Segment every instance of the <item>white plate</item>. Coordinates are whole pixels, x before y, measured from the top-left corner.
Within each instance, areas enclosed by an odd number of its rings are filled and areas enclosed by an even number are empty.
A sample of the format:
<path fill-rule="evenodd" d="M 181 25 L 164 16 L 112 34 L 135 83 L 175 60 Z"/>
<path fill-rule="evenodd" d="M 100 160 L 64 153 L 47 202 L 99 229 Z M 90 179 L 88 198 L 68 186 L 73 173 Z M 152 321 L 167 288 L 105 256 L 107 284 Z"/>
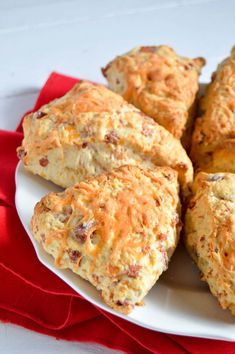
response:
<path fill-rule="evenodd" d="M 111 313 L 143 327 L 158 331 L 175 334 L 224 340 L 235 341 L 235 321 L 229 311 L 225 311 L 221 309 L 217 301 L 210 293 L 206 284 L 200 281 L 199 277 L 199 273 L 182 246 L 178 248 L 173 257 L 168 270 L 151 290 L 145 299 L 145 306 L 136 308 L 129 316 L 122 315 L 113 310 L 108 307 L 101 301 L 98 293 L 94 287 L 74 274 L 69 270 L 63 270 L 57 269 L 54 265 L 53 260 L 34 239 L 29 228 L 30 220 L 33 213 L 34 206 L 44 195 L 50 191 L 58 191 L 61 189 L 53 184 L 44 180 L 38 176 L 34 176 L 25 171 L 21 163 L 19 163 L 16 172 L 16 197 L 15 195 L 16 206 L 20 219 L 32 242 L 39 260 L 54 273 L 90 302 Z"/>

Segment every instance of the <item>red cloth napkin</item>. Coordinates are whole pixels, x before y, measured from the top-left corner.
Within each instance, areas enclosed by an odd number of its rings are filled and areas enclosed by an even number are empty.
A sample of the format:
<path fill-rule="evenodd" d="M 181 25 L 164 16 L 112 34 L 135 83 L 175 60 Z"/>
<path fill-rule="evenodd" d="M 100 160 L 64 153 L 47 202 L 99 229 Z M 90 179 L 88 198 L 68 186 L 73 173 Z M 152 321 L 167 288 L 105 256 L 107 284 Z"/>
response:
<path fill-rule="evenodd" d="M 0 320 L 9 322 L 61 339 L 100 343 L 108 347 L 121 350 L 127 353 L 160 353 L 196 353 L 229 354 L 235 353 L 235 344 L 230 342 L 216 341 L 164 334 L 145 329 L 100 310 L 85 300 L 39 262 L 29 238 L 22 226 L 17 215 L 14 202 L 15 187 L 14 176 L 17 162 L 16 149 L 23 137 L 20 123 L 16 132 L 0 131 L 0 163 L 1 167 L 0 182 L 0 223 L 1 227 L 0 242 Z M 42 89 L 35 106 L 34 110 L 53 99 L 63 95 L 79 80 L 55 73 L 52 73 Z"/>

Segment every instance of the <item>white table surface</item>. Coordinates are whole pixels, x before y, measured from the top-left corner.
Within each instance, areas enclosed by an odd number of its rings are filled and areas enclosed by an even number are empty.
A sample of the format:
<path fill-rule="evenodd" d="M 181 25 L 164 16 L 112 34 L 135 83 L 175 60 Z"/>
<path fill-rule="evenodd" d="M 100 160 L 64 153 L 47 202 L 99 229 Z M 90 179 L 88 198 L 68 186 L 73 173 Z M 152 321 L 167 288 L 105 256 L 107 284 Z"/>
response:
<path fill-rule="evenodd" d="M 179 54 L 190 56 L 204 56 L 207 60 L 207 65 L 201 77 L 201 82 L 208 82 L 211 74 L 220 60 L 228 55 L 231 48 L 235 43 L 235 1 L 231 0 L 125 0 L 96 0 L 70 1 L 60 0 L 0 0 L 0 128 L 11 130 L 15 128 L 19 119 L 24 112 L 32 107 L 40 88 L 52 70 L 78 77 L 100 82 L 105 82 L 100 72 L 100 68 L 116 55 L 123 53 L 135 46 L 140 45 L 168 44 L 174 47 Z M 74 342 L 58 341 L 53 338 L 45 336 L 11 325 L 0 323 L 0 354 L 30 353 L 43 354 L 66 353 L 111 353 L 111 350 L 95 345 Z"/>

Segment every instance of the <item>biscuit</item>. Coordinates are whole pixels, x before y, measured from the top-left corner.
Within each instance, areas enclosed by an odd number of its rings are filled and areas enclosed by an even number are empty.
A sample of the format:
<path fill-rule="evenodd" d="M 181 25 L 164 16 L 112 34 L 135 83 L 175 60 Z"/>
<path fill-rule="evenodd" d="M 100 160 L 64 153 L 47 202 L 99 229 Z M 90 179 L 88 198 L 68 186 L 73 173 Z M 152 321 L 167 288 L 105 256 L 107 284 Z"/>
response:
<path fill-rule="evenodd" d="M 31 221 L 31 227 L 33 235 L 42 245 L 47 252 L 53 256 L 56 266 L 62 268 L 68 268 L 95 286 L 100 292 L 102 297 L 106 304 L 116 310 L 125 314 L 130 313 L 136 304 L 141 304 L 144 297 L 167 268 L 168 262 L 176 247 L 181 227 L 180 216 L 180 203 L 178 195 L 178 189 L 177 172 L 168 167 L 158 167 L 153 170 L 142 169 L 135 166 L 123 166 L 108 173 L 95 177 L 90 178 L 60 193 L 48 193 L 35 207 L 34 214 Z"/>
<path fill-rule="evenodd" d="M 151 169 L 157 165 L 165 165 L 170 166 L 178 171 L 181 183 L 185 190 L 193 177 L 193 171 L 192 164 L 185 151 L 178 140 L 152 119 L 147 117 L 133 106 L 129 104 L 120 96 L 101 85 L 97 85 L 87 82 L 77 83 L 64 97 L 53 101 L 36 112 L 28 114 L 23 120 L 24 137 L 22 145 L 18 150 L 18 154 L 27 170 L 53 182 L 63 187 L 68 187 L 82 180 L 87 176 L 93 176 L 123 165 L 140 165 Z"/>
<path fill-rule="evenodd" d="M 226 173 L 208 174 L 204 172 L 200 172 L 197 176 L 193 185 L 193 196 L 188 206 L 185 219 L 185 238 L 187 249 L 202 273 L 203 278 L 209 285 L 212 294 L 218 298 L 219 302 L 223 309 L 229 308 L 234 316 L 235 314 L 235 218 L 235 175 L 231 173 Z"/>
<path fill-rule="evenodd" d="M 212 77 L 212 82 L 208 86 L 205 95 L 201 101 L 201 110 L 204 114 L 196 120 L 195 128 L 192 139 L 192 147 L 191 156 L 196 168 L 208 172 L 235 172 L 235 91 L 235 46 L 231 52 L 231 56 L 225 60 L 218 66 L 217 70 Z"/>
<path fill-rule="evenodd" d="M 123 55 L 116 58 L 112 61 L 102 70 L 105 77 L 107 78 L 110 88 L 124 97 L 129 102 L 136 106 L 146 114 L 151 117 L 173 134 L 178 139 L 182 139 L 183 145 L 187 147 L 189 144 L 190 135 L 195 109 L 195 101 L 199 86 L 198 79 L 201 69 L 205 63 L 204 58 L 191 59 L 179 56 L 175 52 L 171 47 L 160 45 L 162 46 L 138 47 Z"/>

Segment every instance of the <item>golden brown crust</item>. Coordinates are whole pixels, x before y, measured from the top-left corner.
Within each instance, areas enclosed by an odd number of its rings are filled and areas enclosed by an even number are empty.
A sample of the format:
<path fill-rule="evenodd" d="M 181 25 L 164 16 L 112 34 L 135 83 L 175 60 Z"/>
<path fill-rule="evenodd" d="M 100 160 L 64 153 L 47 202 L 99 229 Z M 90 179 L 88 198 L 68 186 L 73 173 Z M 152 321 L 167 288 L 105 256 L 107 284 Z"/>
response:
<path fill-rule="evenodd" d="M 183 138 L 183 142 L 188 145 L 189 143 L 188 138 L 183 134 L 186 133 L 189 135 L 192 125 L 194 109 L 193 108 L 198 88 L 198 77 L 202 67 L 205 63 L 204 58 L 191 59 L 179 56 L 175 53 L 173 49 L 167 46 L 155 46 L 151 47 L 138 47 L 123 55 L 118 57 L 111 62 L 102 70 L 109 83 L 109 87 L 116 92 L 120 94 L 129 102 L 133 104 L 149 116 L 153 118 L 179 139 Z"/>
<path fill-rule="evenodd" d="M 166 165 L 170 166 L 178 171 L 180 182 L 186 192 L 187 186 L 193 179 L 193 171 L 191 162 L 180 143 L 168 132 L 133 106 L 129 104 L 120 96 L 100 85 L 95 85 L 88 82 L 83 82 L 78 84 L 62 98 L 54 101 L 42 107 L 38 112 L 27 115 L 23 121 L 24 137 L 22 145 L 18 150 L 21 159 L 28 170 L 64 187 L 68 187 L 90 175 L 97 175 L 101 173 L 126 164 L 131 165 L 140 165 L 151 168 L 157 165 Z"/>
<path fill-rule="evenodd" d="M 133 309 L 134 305 L 139 304 L 167 266 L 169 260 L 177 245 L 180 229 L 180 203 L 178 195 L 179 190 L 176 172 L 169 167 L 159 167 L 152 170 L 141 169 L 134 166 L 123 166 L 112 172 L 88 179 L 60 193 L 50 193 L 37 204 L 31 222 L 31 228 L 34 236 L 50 254 L 54 257 L 56 265 L 61 268 L 69 268 L 79 275 L 93 284 L 100 292 L 105 302 L 117 311 L 127 314 Z"/>
<path fill-rule="evenodd" d="M 209 174 L 202 172 L 197 175 L 193 185 L 193 196 L 189 204 L 186 214 L 185 223 L 186 245 L 189 252 L 201 271 L 203 276 L 203 280 L 208 282 L 212 294 L 218 298 L 222 308 L 229 308 L 234 316 L 235 314 L 235 175 L 231 173 L 225 173 Z"/>
<path fill-rule="evenodd" d="M 231 52 L 231 56 L 225 60 L 219 65 L 217 70 L 212 77 L 212 81 L 207 88 L 205 95 L 201 101 L 201 110 L 203 111 L 203 115 L 196 120 L 195 129 L 193 135 L 191 156 L 196 168 L 210 172 L 215 172 L 219 171 L 228 172 L 235 172 L 234 160 L 235 156 L 235 149 L 233 148 L 235 143 L 235 46 Z"/>

